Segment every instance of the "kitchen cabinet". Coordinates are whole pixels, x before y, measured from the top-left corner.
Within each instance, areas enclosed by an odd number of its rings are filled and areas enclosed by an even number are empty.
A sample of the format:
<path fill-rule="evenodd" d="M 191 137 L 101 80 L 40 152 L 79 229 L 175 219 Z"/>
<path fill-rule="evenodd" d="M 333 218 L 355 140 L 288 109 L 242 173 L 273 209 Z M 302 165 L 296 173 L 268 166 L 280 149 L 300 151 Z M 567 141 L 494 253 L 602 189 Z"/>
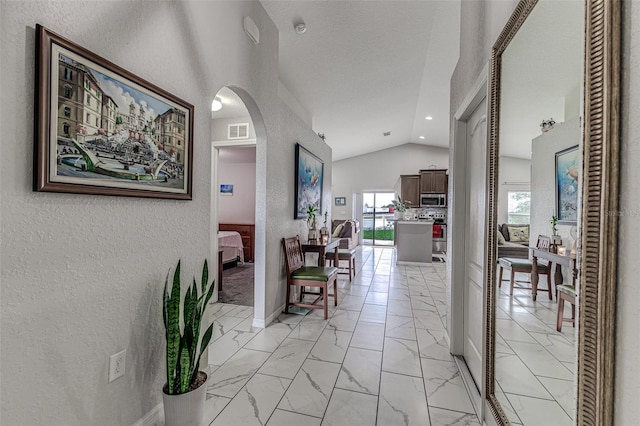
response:
<path fill-rule="evenodd" d="M 411 207 L 420 207 L 420 175 L 401 175 L 401 199 L 411 202 Z"/>
<path fill-rule="evenodd" d="M 420 193 L 423 194 L 437 193 L 438 194 L 447 194 L 448 181 L 447 170 L 420 170 Z"/>

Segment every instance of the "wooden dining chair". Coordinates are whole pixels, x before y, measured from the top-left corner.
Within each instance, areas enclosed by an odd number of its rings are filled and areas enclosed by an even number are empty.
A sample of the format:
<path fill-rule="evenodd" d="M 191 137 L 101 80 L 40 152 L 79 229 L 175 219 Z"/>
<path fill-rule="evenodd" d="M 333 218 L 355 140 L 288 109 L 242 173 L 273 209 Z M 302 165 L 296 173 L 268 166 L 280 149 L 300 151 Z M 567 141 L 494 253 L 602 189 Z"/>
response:
<path fill-rule="evenodd" d="M 338 300 L 338 293 L 336 284 L 338 271 L 337 267 L 315 266 L 305 266 L 304 253 L 298 236 L 288 238 L 282 238 L 282 244 L 284 252 L 287 278 L 287 285 L 285 309 L 285 313 L 289 313 L 289 305 L 324 310 L 324 320 L 328 319 L 328 297 L 333 295 L 334 301 L 334 306 L 337 306 Z M 291 286 L 300 287 L 300 296 L 298 301 L 291 301 Z M 303 301 L 305 294 L 317 295 L 311 303 Z M 318 292 L 307 291 L 305 287 L 313 287 L 318 289 Z M 328 293 L 330 286 L 333 286 L 333 293 Z M 322 305 L 315 304 L 320 300 L 324 301 Z"/>
<path fill-rule="evenodd" d="M 521 286 L 515 284 L 515 272 L 532 274 L 532 261 L 528 259 L 512 258 L 504 257 L 506 258 L 499 258 L 498 262 L 500 266 L 499 275 L 499 288 L 501 287 L 503 276 L 503 270 L 506 269 L 510 270 L 511 274 L 510 279 L 510 295 L 513 295 L 514 286 L 520 289 L 533 289 L 529 286 Z M 537 262 L 537 269 L 539 274 L 546 275 L 547 279 L 547 289 L 550 301 L 552 298 L 552 284 L 550 266 L 545 263 Z M 542 249 L 549 249 L 551 240 L 549 237 L 540 235 L 538 239 L 536 247 Z"/>
<path fill-rule="evenodd" d="M 349 281 L 353 280 L 352 279 L 352 274 L 355 278 L 356 269 L 355 262 L 355 255 L 356 249 L 355 248 L 351 249 L 339 249 L 338 252 L 337 265 L 335 255 L 333 252 L 325 254 L 325 266 L 328 264 L 337 267 L 339 271 L 338 274 L 349 274 Z M 339 265 L 340 261 L 345 261 L 348 263 L 348 267 L 342 269 Z"/>

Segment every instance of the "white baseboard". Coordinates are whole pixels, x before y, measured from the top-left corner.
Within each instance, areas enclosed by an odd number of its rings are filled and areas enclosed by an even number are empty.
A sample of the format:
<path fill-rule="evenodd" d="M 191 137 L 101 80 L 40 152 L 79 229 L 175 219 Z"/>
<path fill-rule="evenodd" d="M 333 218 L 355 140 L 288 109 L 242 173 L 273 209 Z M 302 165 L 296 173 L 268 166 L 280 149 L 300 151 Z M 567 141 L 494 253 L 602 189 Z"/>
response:
<path fill-rule="evenodd" d="M 131 426 L 164 426 L 164 418 L 163 403 L 160 403 L 148 412 L 140 419 L 135 423 Z"/>
<path fill-rule="evenodd" d="M 286 304 L 283 304 L 277 309 L 268 317 L 264 320 L 259 320 L 261 319 L 254 318 L 252 325 L 254 327 L 260 328 L 264 328 L 272 322 L 284 311 L 285 305 Z"/>

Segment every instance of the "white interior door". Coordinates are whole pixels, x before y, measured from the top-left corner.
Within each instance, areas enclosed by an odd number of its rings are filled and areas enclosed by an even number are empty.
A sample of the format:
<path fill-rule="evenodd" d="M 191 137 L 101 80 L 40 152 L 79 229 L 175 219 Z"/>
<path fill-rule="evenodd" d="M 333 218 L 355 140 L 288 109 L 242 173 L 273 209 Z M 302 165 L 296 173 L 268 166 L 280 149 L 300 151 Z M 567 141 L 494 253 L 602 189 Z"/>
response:
<path fill-rule="evenodd" d="M 477 107 L 467 121 L 467 162 L 466 166 L 467 174 L 467 201 L 465 235 L 466 243 L 464 293 L 464 344 L 463 355 L 477 386 L 481 384 L 482 370 L 482 334 L 483 292 L 486 208 L 485 204 L 486 196 L 486 98 Z"/>

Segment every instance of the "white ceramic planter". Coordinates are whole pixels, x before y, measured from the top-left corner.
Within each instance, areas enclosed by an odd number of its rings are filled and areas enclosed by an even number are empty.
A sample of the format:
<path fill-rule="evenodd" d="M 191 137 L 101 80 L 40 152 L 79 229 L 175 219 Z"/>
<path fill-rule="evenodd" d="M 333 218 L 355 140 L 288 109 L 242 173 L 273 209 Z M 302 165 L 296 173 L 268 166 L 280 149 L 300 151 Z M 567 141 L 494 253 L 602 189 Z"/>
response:
<path fill-rule="evenodd" d="M 194 390 L 185 394 L 175 395 L 169 395 L 163 392 L 163 400 L 165 420 L 165 426 L 202 426 L 203 423 L 204 409 L 206 398 L 207 380 L 201 386 Z"/>

